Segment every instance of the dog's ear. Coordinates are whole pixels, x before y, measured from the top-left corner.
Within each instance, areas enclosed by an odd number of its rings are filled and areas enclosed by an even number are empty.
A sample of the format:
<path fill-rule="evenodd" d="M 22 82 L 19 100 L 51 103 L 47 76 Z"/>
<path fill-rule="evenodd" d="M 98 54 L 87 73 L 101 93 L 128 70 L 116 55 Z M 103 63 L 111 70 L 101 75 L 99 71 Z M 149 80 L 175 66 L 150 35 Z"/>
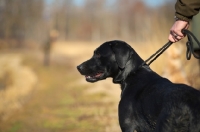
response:
<path fill-rule="evenodd" d="M 111 48 L 115 55 L 116 60 L 119 67 L 122 69 L 126 66 L 126 64 L 130 58 L 132 54 L 132 50 L 130 49 L 132 49 L 129 45 L 122 41 L 112 41 L 114 42 L 110 43 Z"/>

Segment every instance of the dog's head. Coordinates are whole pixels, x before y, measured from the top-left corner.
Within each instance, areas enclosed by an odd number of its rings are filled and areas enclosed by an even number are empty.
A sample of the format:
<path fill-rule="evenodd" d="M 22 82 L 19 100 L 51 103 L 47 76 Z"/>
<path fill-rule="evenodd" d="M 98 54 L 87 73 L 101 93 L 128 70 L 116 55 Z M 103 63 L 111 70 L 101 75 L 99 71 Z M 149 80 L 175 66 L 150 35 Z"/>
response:
<path fill-rule="evenodd" d="M 99 47 L 95 50 L 93 55 L 92 58 L 82 63 L 81 65 L 77 66 L 78 71 L 83 75 L 85 75 L 86 79 L 86 81 L 90 82 L 94 82 L 105 79 L 108 77 L 112 77 L 114 83 L 120 83 L 120 81 L 124 80 L 129 73 L 136 67 L 138 60 L 141 65 L 142 61 L 141 58 L 137 55 L 135 51 L 126 43 L 122 41 L 115 40 L 113 41 L 105 42 Z"/>

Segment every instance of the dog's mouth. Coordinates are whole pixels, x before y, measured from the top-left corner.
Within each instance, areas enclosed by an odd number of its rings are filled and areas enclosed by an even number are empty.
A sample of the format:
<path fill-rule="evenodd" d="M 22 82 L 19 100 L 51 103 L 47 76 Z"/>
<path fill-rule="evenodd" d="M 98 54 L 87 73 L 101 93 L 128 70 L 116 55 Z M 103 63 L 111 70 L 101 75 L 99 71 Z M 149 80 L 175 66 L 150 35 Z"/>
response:
<path fill-rule="evenodd" d="M 90 75 L 85 75 L 86 80 L 90 82 L 94 82 L 102 78 L 104 74 L 103 72 L 97 72 L 97 73 Z"/>

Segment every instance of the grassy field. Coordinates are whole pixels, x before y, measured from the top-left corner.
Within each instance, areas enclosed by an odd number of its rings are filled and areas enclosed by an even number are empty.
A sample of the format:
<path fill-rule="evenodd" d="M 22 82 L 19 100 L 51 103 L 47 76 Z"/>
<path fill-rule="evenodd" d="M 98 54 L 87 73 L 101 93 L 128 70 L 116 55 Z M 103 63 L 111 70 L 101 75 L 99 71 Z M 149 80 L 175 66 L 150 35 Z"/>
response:
<path fill-rule="evenodd" d="M 29 98 L 23 107 L 14 112 L 9 118 L 0 122 L 0 132 L 72 132 L 121 132 L 118 123 L 118 116 L 117 112 L 118 102 L 120 99 L 120 89 L 118 85 L 112 84 L 112 80 L 110 79 L 93 84 L 85 82 L 84 77 L 80 75 L 76 69 L 76 66 L 85 60 L 90 58 L 93 53 L 93 50 L 102 43 L 71 42 L 65 43 L 60 41 L 58 44 L 54 45 L 51 60 L 51 65 L 48 67 L 43 65 L 43 54 L 39 51 L 14 51 L 22 57 L 23 65 L 27 66 L 33 70 L 37 77 L 38 82 Z M 136 45 L 131 44 L 138 53 L 145 59 L 157 50 L 160 46 L 159 44 L 155 44 L 148 47 L 144 44 Z M 151 66 L 160 75 L 165 67 L 165 55 L 161 55 Z"/>
<path fill-rule="evenodd" d="M 30 96 L 30 100 L 20 109 L 16 111 L 5 121 L 1 121 L 0 126 L 0 132 L 65 132 L 95 132 L 104 132 L 109 131 L 118 132 L 119 130 L 117 112 L 117 106 L 116 101 L 109 96 L 109 92 L 107 93 L 100 90 L 100 87 L 105 84 L 97 84 L 95 85 L 89 84 L 84 81 L 84 77 L 80 76 L 75 67 L 76 64 L 73 57 L 63 57 L 62 55 L 54 54 L 53 52 L 52 62 L 49 67 L 43 66 L 42 59 L 42 55 L 39 53 L 31 53 L 20 51 L 21 56 L 23 56 L 23 64 L 33 69 L 36 74 L 38 78 L 38 83 L 33 92 Z M 97 87 L 97 91 L 92 89 L 96 87 Z M 106 85 L 110 85 L 108 82 Z"/>

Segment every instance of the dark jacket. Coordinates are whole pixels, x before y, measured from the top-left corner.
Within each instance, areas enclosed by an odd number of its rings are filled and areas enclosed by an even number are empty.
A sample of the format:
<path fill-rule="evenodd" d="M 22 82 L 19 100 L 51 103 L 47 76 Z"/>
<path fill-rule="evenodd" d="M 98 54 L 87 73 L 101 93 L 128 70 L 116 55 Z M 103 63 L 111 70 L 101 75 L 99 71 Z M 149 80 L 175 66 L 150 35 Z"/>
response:
<path fill-rule="evenodd" d="M 200 0 L 177 0 L 175 7 L 176 11 L 175 16 L 180 19 L 186 21 L 190 21 L 194 15 L 198 14 L 200 9 Z"/>

